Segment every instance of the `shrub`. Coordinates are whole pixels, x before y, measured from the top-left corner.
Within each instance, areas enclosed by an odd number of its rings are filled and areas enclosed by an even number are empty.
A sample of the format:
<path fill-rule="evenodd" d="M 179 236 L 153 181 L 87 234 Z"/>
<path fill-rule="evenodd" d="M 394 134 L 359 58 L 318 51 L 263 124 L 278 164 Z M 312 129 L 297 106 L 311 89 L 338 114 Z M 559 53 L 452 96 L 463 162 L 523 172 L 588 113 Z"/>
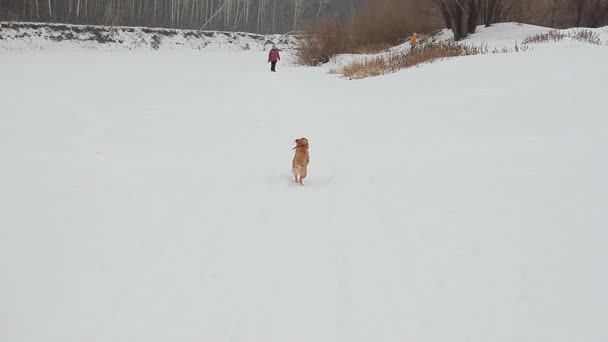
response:
<path fill-rule="evenodd" d="M 310 26 L 304 30 L 304 36 L 300 39 L 298 48 L 295 53 L 296 63 L 303 65 L 315 66 L 321 64 L 326 63 L 335 55 L 349 52 L 350 46 L 350 37 L 346 28 L 336 21 L 332 21 L 317 25 Z"/>

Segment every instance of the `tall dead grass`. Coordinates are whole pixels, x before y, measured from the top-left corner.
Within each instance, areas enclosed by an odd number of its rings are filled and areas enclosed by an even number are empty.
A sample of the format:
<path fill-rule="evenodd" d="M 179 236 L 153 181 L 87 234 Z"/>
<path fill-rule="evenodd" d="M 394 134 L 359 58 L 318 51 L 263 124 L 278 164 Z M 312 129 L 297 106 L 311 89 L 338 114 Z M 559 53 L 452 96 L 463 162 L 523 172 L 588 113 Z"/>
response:
<path fill-rule="evenodd" d="M 430 62 L 445 58 L 482 54 L 490 52 L 486 46 L 481 47 L 464 45 L 451 42 L 433 42 L 424 45 L 412 50 L 367 58 L 362 61 L 355 62 L 342 68 L 341 73 L 344 77 L 351 79 L 358 79 L 382 75 L 421 64 Z"/>
<path fill-rule="evenodd" d="M 531 44 L 551 42 L 555 42 L 560 41 L 566 38 L 570 38 L 575 40 L 597 45 L 601 45 L 601 38 L 597 33 L 592 31 L 588 29 L 578 29 L 573 31 L 564 31 L 552 30 L 545 33 L 541 33 L 527 37 L 522 41 L 522 45 Z"/>

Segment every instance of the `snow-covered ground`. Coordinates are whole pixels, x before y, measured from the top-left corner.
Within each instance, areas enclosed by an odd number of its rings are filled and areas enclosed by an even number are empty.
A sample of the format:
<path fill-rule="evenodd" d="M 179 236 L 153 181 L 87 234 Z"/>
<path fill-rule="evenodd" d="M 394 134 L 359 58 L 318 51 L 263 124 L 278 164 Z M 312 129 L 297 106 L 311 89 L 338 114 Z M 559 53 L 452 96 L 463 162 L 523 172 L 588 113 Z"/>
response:
<path fill-rule="evenodd" d="M 559 30 L 519 23 L 498 23 L 490 27 L 478 26 L 475 33 L 462 40 L 458 44 L 483 47 L 489 52 L 510 52 L 548 49 L 554 52 L 559 51 L 554 48 L 570 48 L 591 45 L 608 45 L 608 26 L 601 28 L 574 28 Z M 370 54 L 345 54 L 333 58 L 328 65 L 335 71 L 339 71 L 343 67 L 356 61 L 361 62 L 371 57 L 386 56 L 407 51 L 411 48 L 406 38 L 405 42 L 380 53 Z M 420 35 L 419 40 L 419 45 L 429 42 L 454 42 L 452 30 L 443 29 L 431 36 Z M 524 44 L 524 40 L 529 37 L 550 32 L 566 35 L 563 40 L 557 42 L 553 41 L 549 44 L 535 43 Z M 596 35 L 599 40 L 598 44 L 593 44 L 570 37 L 581 31 L 589 32 Z"/>
<path fill-rule="evenodd" d="M 302 68 L 280 63 L 276 75 L 267 71 L 266 52 L 225 50 L 193 51 L 104 51 L 68 49 L 49 51 L 0 51 L 0 341 L 105 341 L 320 341 L 537 342 L 607 342 L 608 292 L 608 230 L 608 119 L 605 108 L 608 47 L 585 45 L 569 48 L 555 43 L 553 47 L 518 53 L 457 58 L 371 79 L 348 81 L 327 74 L 327 68 Z M 304 188 L 293 184 L 290 170 L 294 138 L 306 135 L 311 144 L 311 162 Z"/>
<path fill-rule="evenodd" d="M 203 50 L 207 51 L 211 49 L 234 50 L 261 50 L 270 49 L 273 44 L 284 50 L 290 50 L 295 46 L 296 37 L 292 35 L 265 35 L 237 32 L 184 30 L 160 28 L 86 25 L 16 22 L 0 22 L 0 50 L 49 50 L 82 49 L 105 50 L 113 51 L 120 50 Z"/>
<path fill-rule="evenodd" d="M 551 31 L 560 32 L 567 35 L 580 31 L 588 31 L 597 34 L 600 39 L 600 45 L 608 45 L 608 27 L 598 28 L 574 28 L 558 30 L 532 25 L 516 23 L 502 23 L 495 24 L 490 27 L 479 26 L 474 34 L 461 41 L 463 44 L 478 45 L 485 45 L 490 49 L 505 49 L 514 50 L 516 45 L 520 48 L 525 38 L 539 34 L 547 33 Z M 547 44 L 529 44 L 535 46 L 531 49 L 537 49 L 541 47 L 549 48 L 562 47 L 576 47 L 588 45 L 588 43 L 569 38 L 565 38 L 562 42 Z M 448 29 L 443 29 L 436 38 L 446 40 L 453 40 L 452 34 Z"/>

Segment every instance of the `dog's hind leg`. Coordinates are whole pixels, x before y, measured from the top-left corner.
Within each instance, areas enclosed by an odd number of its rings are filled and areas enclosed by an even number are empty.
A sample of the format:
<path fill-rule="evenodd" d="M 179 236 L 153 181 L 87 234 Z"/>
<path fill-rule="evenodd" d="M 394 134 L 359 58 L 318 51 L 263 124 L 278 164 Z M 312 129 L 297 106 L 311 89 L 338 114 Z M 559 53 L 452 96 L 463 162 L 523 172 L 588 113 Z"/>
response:
<path fill-rule="evenodd" d="M 292 168 L 292 172 L 294 176 L 295 182 L 296 183 L 297 183 L 299 182 L 298 178 L 298 174 L 296 169 L 294 168 L 293 170 Z"/>
<path fill-rule="evenodd" d="M 302 185 L 303 185 L 303 180 L 306 176 L 306 175 L 305 171 L 303 174 L 299 174 L 299 184 Z"/>

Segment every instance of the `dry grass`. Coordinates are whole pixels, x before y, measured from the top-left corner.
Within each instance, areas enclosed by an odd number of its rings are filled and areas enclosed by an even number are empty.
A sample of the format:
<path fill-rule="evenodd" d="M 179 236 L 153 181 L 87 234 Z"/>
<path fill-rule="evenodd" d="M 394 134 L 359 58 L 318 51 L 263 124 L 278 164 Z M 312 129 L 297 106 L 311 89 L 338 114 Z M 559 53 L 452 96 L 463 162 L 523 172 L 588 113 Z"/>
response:
<path fill-rule="evenodd" d="M 358 79 L 382 75 L 421 64 L 435 61 L 440 59 L 461 56 L 475 55 L 480 54 L 506 52 L 503 50 L 488 50 L 487 46 L 476 47 L 449 42 L 433 42 L 405 52 L 395 53 L 369 58 L 359 62 L 355 62 L 342 68 L 341 73 L 344 77 L 351 79 Z"/>
<path fill-rule="evenodd" d="M 577 29 L 579 30 L 563 32 L 563 31 L 553 30 L 545 33 L 541 33 L 531 36 L 525 38 L 522 42 L 523 45 L 541 43 L 551 42 L 555 42 L 560 41 L 566 38 L 570 38 L 579 41 L 586 42 L 591 44 L 600 45 L 601 41 L 600 36 L 596 33 L 588 29 Z"/>

